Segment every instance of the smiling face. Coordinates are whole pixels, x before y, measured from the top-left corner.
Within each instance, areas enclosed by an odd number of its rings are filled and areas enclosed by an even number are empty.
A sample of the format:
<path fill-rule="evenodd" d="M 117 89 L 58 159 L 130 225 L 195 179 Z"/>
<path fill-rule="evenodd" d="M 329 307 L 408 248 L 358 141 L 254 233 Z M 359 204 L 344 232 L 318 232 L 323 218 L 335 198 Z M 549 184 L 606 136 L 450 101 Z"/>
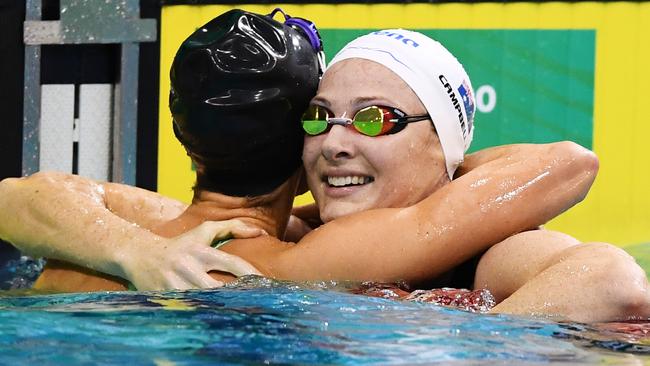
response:
<path fill-rule="evenodd" d="M 438 138 L 430 120 L 408 124 L 401 132 L 375 137 L 364 136 L 351 127 L 334 124 L 328 132 L 314 136 L 306 135 L 303 153 L 303 160 L 307 173 L 308 184 L 319 208 L 322 219 L 326 222 L 342 216 L 374 208 L 407 207 L 422 200 L 449 181 L 445 167 L 445 162 Z M 404 81 L 386 67 L 372 61 L 361 59 L 349 59 L 334 64 L 324 75 L 312 104 L 323 106 L 334 116 L 351 118 L 362 108 L 373 105 L 377 105 L 397 108 L 409 115 L 425 114 L 426 110 L 419 99 Z"/>

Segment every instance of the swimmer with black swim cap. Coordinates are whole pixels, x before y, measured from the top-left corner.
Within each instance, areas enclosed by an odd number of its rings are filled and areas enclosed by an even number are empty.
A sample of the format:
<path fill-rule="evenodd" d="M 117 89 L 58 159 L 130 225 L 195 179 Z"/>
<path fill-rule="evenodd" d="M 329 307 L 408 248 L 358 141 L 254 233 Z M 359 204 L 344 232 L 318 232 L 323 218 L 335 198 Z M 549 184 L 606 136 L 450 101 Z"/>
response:
<path fill-rule="evenodd" d="M 184 288 L 221 286 L 221 281 L 234 279 L 228 273 L 238 275 L 260 273 L 250 264 L 225 252 L 212 250 L 209 246 L 233 246 L 232 251 L 250 250 L 250 245 L 259 245 L 262 250 L 254 250 L 260 259 L 265 257 L 264 249 L 286 248 L 277 238 L 284 235 L 300 178 L 301 156 L 304 136 L 300 122 L 301 115 L 316 92 L 323 66 L 322 48 L 318 34 L 312 23 L 304 19 L 285 16 L 285 23 L 273 19 L 274 12 L 266 16 L 239 10 L 232 10 L 215 18 L 190 35 L 180 47 L 172 64 L 170 102 L 174 132 L 197 167 L 197 182 L 192 203 L 176 216 L 172 214 L 179 206 L 156 210 L 155 226 L 141 225 L 147 228 L 147 237 L 154 233 L 161 240 L 169 240 L 155 255 L 148 251 L 147 258 L 157 257 L 172 258 L 175 269 L 158 276 L 149 276 L 142 262 L 129 255 L 124 255 L 133 265 L 132 277 L 126 281 L 97 273 L 88 273 L 64 263 L 45 269 L 35 288 L 60 291 L 124 290 L 136 286 L 140 288 Z M 197 273 L 188 273 L 185 269 L 197 264 L 203 268 Z M 226 233 L 241 239 L 237 245 L 231 243 Z M 131 191 L 126 196 L 134 197 L 145 192 Z M 215 235 L 224 239 L 215 243 Z"/>
<path fill-rule="evenodd" d="M 265 16 L 240 10 L 232 10 L 217 17 L 198 29 L 183 42 L 174 59 L 170 74 L 171 81 L 170 104 L 175 134 L 197 167 L 197 188 L 235 196 L 255 196 L 268 193 L 286 181 L 300 166 L 304 135 L 299 121 L 310 100 L 315 94 L 322 71 L 318 61 L 323 48 L 314 27 L 305 27 L 312 24 L 304 19 L 286 17 L 284 24 L 274 20 L 271 15 Z"/>

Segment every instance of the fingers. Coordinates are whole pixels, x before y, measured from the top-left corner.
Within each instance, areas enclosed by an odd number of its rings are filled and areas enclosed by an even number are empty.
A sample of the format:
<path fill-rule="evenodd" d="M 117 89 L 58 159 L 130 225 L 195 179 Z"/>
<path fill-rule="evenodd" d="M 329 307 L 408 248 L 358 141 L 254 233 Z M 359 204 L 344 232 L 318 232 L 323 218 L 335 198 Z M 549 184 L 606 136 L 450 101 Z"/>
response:
<path fill-rule="evenodd" d="M 223 239 L 228 236 L 232 236 L 236 238 L 251 238 L 267 234 L 266 231 L 256 227 L 250 226 L 241 221 L 236 219 L 217 222 L 204 222 L 209 229 L 214 231 L 214 240 Z"/>
<path fill-rule="evenodd" d="M 265 230 L 258 228 L 247 226 L 237 226 L 232 228 L 231 229 L 231 235 L 235 238 L 241 239 L 246 238 L 253 238 L 264 235 L 269 235 Z M 216 239 L 222 239 L 220 238 L 215 238 Z"/>
<path fill-rule="evenodd" d="M 193 267 L 185 266 L 176 269 L 176 271 L 169 271 L 163 274 L 161 279 L 156 284 L 148 283 L 147 282 L 136 285 L 137 290 L 141 291 L 170 290 L 185 290 L 199 288 L 213 288 L 222 287 L 224 283 L 214 279 L 202 269 L 198 263 Z M 199 268 L 199 272 L 192 271 L 191 268 Z"/>
<path fill-rule="evenodd" d="M 222 251 L 210 248 L 206 248 L 202 251 L 201 259 L 203 260 L 206 271 L 214 270 L 231 273 L 236 276 L 253 275 L 261 275 L 261 273 L 252 265 L 238 256 L 232 255 Z"/>
<path fill-rule="evenodd" d="M 192 285 L 173 272 L 167 272 L 164 276 L 165 282 L 162 287 L 166 290 L 184 290 L 191 289 Z"/>
<path fill-rule="evenodd" d="M 204 222 L 195 228 L 178 237 L 194 241 L 198 241 L 202 243 L 210 244 L 215 240 L 220 240 L 232 237 L 239 238 L 251 238 L 266 234 L 265 230 L 246 225 L 241 220 L 232 219 L 234 220 L 216 221 L 208 221 Z"/>
<path fill-rule="evenodd" d="M 181 268 L 179 268 L 179 272 L 183 279 L 191 284 L 193 288 L 211 288 L 222 287 L 224 283 L 213 278 L 206 272 L 210 270 L 201 269 L 197 272 L 192 270 L 190 266 L 184 266 Z M 202 267 L 197 263 L 193 268 L 197 268 Z"/>

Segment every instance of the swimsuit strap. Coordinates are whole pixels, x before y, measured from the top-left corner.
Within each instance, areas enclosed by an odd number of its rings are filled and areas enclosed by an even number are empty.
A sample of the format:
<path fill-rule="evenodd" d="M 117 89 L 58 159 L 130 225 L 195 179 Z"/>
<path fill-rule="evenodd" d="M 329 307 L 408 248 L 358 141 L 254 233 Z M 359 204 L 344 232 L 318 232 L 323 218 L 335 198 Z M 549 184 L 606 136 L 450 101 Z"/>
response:
<path fill-rule="evenodd" d="M 234 238 L 228 238 L 224 239 L 221 239 L 214 242 L 211 245 L 213 248 L 218 249 L 233 239 Z"/>

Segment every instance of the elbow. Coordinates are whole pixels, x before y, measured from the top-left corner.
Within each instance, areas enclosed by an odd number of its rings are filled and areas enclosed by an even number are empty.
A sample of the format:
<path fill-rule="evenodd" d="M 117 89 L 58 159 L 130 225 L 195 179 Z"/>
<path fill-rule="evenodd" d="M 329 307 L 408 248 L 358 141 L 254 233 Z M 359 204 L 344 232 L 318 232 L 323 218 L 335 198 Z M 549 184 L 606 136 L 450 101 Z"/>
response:
<path fill-rule="evenodd" d="M 599 160 L 594 152 L 572 141 L 563 141 L 554 144 L 555 156 L 558 156 L 568 163 L 573 171 L 595 177 L 598 172 L 599 166 Z"/>
<path fill-rule="evenodd" d="M 574 204 L 581 201 L 585 198 L 597 175 L 599 168 L 599 160 L 594 152 L 574 142 L 568 141 L 564 141 L 553 144 L 553 152 L 552 156 L 560 167 L 562 173 L 559 175 L 564 189 L 574 195 Z"/>
<path fill-rule="evenodd" d="M 614 289 L 613 298 L 617 299 L 619 311 L 624 319 L 637 318 L 647 318 L 650 313 L 650 298 L 648 292 L 648 281 L 645 271 L 636 263 L 635 259 L 628 254 L 622 249 L 611 246 L 613 252 L 611 256 L 613 262 L 610 269 L 613 273 L 608 280 L 612 282 Z"/>
<path fill-rule="evenodd" d="M 602 262 L 595 274 L 594 284 L 598 284 L 596 292 L 600 294 L 609 314 L 609 320 L 615 320 L 646 319 L 650 314 L 650 299 L 648 291 L 648 281 L 644 270 L 636 263 L 635 259 L 622 249 L 606 243 L 589 243 L 582 245 L 591 250 Z"/>

